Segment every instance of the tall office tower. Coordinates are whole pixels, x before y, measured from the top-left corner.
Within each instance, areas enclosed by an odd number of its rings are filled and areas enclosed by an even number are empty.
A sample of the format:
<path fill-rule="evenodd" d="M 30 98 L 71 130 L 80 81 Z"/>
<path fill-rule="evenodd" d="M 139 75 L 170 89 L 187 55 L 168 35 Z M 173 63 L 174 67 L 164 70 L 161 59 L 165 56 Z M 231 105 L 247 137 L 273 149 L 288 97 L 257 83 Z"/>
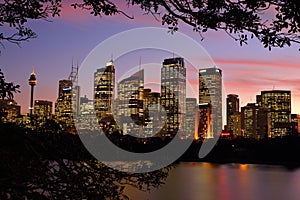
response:
<path fill-rule="evenodd" d="M 207 118 L 200 118 L 199 124 L 206 124 L 210 126 L 210 128 L 205 129 L 210 132 L 205 133 L 201 133 L 206 138 L 213 138 L 221 133 L 222 129 L 222 70 L 215 67 L 213 68 L 205 68 L 199 70 L 199 105 L 203 105 L 205 105 L 204 110 L 200 110 L 200 113 L 206 110 L 211 112 L 211 116 Z M 210 122 L 202 121 L 206 119 L 210 119 Z M 210 105 L 210 109 L 207 109 L 207 104 Z M 199 106 L 199 110 L 203 107 Z"/>
<path fill-rule="evenodd" d="M 105 120 L 103 121 L 111 121 L 113 118 L 113 113 L 112 109 L 114 100 L 115 76 L 115 70 L 113 61 L 109 61 L 111 62 L 106 63 L 106 67 L 98 69 L 97 70 L 94 74 L 94 106 L 97 117 L 99 121 Z"/>
<path fill-rule="evenodd" d="M 55 105 L 55 113 L 57 120 L 57 121 L 61 122 L 65 124 L 65 127 L 63 128 L 68 128 L 66 129 L 73 127 L 74 123 L 73 122 L 73 117 L 72 98 L 72 93 L 73 95 L 72 87 L 73 85 L 72 80 L 60 80 L 59 83 L 58 97 L 56 102 Z"/>
<path fill-rule="evenodd" d="M 174 137 L 182 126 L 184 126 L 184 122 L 186 111 L 186 69 L 184 65 L 184 59 L 179 57 L 175 58 L 171 58 L 163 60 L 163 66 L 161 69 L 161 103 L 164 107 L 166 112 L 167 117 L 166 122 L 165 132 L 162 136 L 170 137 Z"/>
<path fill-rule="evenodd" d="M 261 92 L 262 100 L 262 107 L 263 107 L 267 108 L 269 113 L 270 113 L 270 133 L 269 137 L 273 137 L 271 138 L 278 137 L 287 136 L 289 133 L 290 124 L 291 120 L 291 91 L 281 90 L 273 90 L 269 91 L 263 91 Z"/>
<path fill-rule="evenodd" d="M 201 103 L 203 104 L 199 104 L 199 116 L 198 131 L 198 135 L 195 135 L 195 139 L 199 139 L 199 138 L 203 139 L 204 138 L 213 138 L 213 131 L 211 131 L 212 126 L 210 125 L 212 124 L 211 119 L 212 116 L 211 111 L 212 109 L 211 104 L 207 103 Z"/>
<path fill-rule="evenodd" d="M 236 112 L 229 116 L 230 119 L 229 120 L 232 124 L 230 133 L 235 137 L 237 136 L 241 136 L 242 134 L 242 116 L 241 112 Z"/>
<path fill-rule="evenodd" d="M 255 103 L 248 103 L 247 105 L 241 108 L 242 118 L 242 126 L 243 132 L 244 130 L 243 136 L 248 138 L 261 139 L 265 137 L 269 134 L 269 118 L 267 110 L 265 108 L 259 107 L 259 105 Z"/>
<path fill-rule="evenodd" d="M 7 122 L 17 122 L 17 120 L 20 116 L 20 114 L 21 106 L 17 104 L 17 102 L 11 99 L 6 99 L 4 100 L 0 99 L 0 109 L 2 113 L 2 115 L 0 117 L 0 121 Z"/>
<path fill-rule="evenodd" d="M 198 127 L 195 126 L 199 123 L 196 123 L 196 119 L 198 122 L 198 110 L 197 99 L 195 98 L 186 98 L 186 118 L 185 122 L 184 135 L 186 139 L 194 139 L 195 135 L 198 131 Z"/>
<path fill-rule="evenodd" d="M 120 127 L 124 135 L 129 134 L 138 134 L 135 132 L 139 131 L 139 125 L 132 120 L 138 115 L 143 113 L 142 108 L 141 101 L 143 97 L 142 92 L 144 89 L 144 70 L 140 70 L 129 77 L 122 80 L 117 84 L 117 94 L 118 94 L 116 102 L 118 108 L 116 111 L 117 119 L 117 123 Z"/>
<path fill-rule="evenodd" d="M 39 118 L 43 119 L 47 119 L 51 118 L 52 112 L 52 103 L 51 101 L 41 100 L 35 100 L 34 105 L 34 114 Z"/>
<path fill-rule="evenodd" d="M 78 118 L 76 118 L 76 129 L 82 133 L 82 132 L 87 131 L 87 132 L 91 131 L 98 130 L 99 125 L 98 120 L 95 118 L 94 101 L 86 97 L 88 96 L 83 96 L 85 97 L 80 97 L 80 110 Z"/>
<path fill-rule="evenodd" d="M 30 103 L 30 108 L 29 106 L 30 113 L 30 117 L 33 113 L 33 104 L 34 92 L 34 88 L 37 83 L 35 71 L 34 73 L 34 69 L 32 69 L 32 72 L 28 81 L 29 81 L 29 84 L 31 87 Z"/>
<path fill-rule="evenodd" d="M 156 92 L 152 92 L 151 89 L 139 87 L 137 91 L 132 94 L 129 100 L 130 115 L 132 120 L 138 127 L 131 130 L 135 132 L 136 136 L 140 137 L 140 138 L 160 136 L 160 131 L 163 127 L 163 124 L 161 123 L 162 119 L 161 112 L 159 104 L 160 98 L 160 94 Z"/>
<path fill-rule="evenodd" d="M 238 95 L 234 94 L 228 94 L 226 100 L 226 106 L 227 124 L 227 131 L 228 131 L 232 134 L 233 134 L 234 126 L 239 126 L 233 123 L 238 122 L 240 122 L 241 121 L 236 118 L 239 116 L 234 114 L 239 112 L 239 100 Z"/>

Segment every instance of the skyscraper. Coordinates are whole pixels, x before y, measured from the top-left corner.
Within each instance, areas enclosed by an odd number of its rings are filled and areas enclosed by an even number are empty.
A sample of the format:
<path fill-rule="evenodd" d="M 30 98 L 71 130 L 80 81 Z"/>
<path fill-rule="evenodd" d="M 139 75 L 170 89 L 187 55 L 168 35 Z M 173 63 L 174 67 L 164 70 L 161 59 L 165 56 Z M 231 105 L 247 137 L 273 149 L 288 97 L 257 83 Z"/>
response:
<path fill-rule="evenodd" d="M 52 111 L 52 103 L 51 101 L 41 100 L 35 100 L 34 105 L 34 114 L 40 118 L 46 118 L 46 119 L 51 117 Z"/>
<path fill-rule="evenodd" d="M 195 98 L 186 98 L 186 118 L 185 123 L 184 134 L 185 138 L 190 139 L 194 139 L 196 133 L 196 129 L 198 133 L 198 127 L 196 127 L 196 120 L 198 120 L 198 112 L 197 99 Z M 198 125 L 198 122 L 197 123 Z"/>
<path fill-rule="evenodd" d="M 140 70 L 129 77 L 122 80 L 118 83 L 117 88 L 117 92 L 118 96 L 116 102 L 118 110 L 116 110 L 117 118 L 117 122 L 122 130 L 124 135 L 132 133 L 138 134 L 139 129 L 139 125 L 132 120 L 139 118 L 143 113 L 143 107 L 142 103 L 143 97 L 142 95 L 144 90 L 144 70 Z"/>
<path fill-rule="evenodd" d="M 283 90 L 272 90 L 268 91 L 262 91 L 261 94 L 262 107 L 267 108 L 270 115 L 270 133 L 269 137 L 273 137 L 271 138 L 278 137 L 286 136 L 288 135 L 290 131 L 291 113 L 291 91 Z"/>
<path fill-rule="evenodd" d="M 211 112 L 211 116 L 207 118 L 200 118 L 199 124 L 207 124 L 211 127 L 206 129 L 211 132 L 203 133 L 205 138 L 213 138 L 221 133 L 222 129 L 222 70 L 215 67 L 213 68 L 205 68 L 199 70 L 199 105 L 205 105 L 201 111 L 202 107 L 203 106 L 199 106 L 200 112 L 209 111 Z M 206 119 L 211 119 L 210 123 L 202 121 Z M 210 109 L 207 108 L 207 105 L 209 105 Z"/>
<path fill-rule="evenodd" d="M 67 126 L 64 128 L 69 128 L 73 126 L 74 125 L 73 118 L 72 98 L 73 90 L 72 92 L 73 86 L 72 80 L 60 80 L 59 83 L 58 96 L 57 100 L 55 104 L 55 113 L 57 120 L 58 121 L 63 123 Z"/>
<path fill-rule="evenodd" d="M 170 137 L 174 137 L 177 133 L 179 129 L 184 125 L 184 121 L 186 112 L 186 69 L 184 65 L 184 59 L 180 57 L 175 58 L 171 58 L 163 60 L 163 66 L 161 69 L 161 103 L 165 108 L 167 117 L 166 122 L 165 132 L 164 136 Z"/>
<path fill-rule="evenodd" d="M 112 110 L 114 100 L 115 78 L 115 70 L 113 61 L 109 61 L 111 62 L 107 62 L 105 67 L 103 68 L 97 69 L 97 70 L 94 74 L 94 106 L 97 117 L 99 121 L 107 119 L 112 120 L 113 111 Z"/>
<path fill-rule="evenodd" d="M 269 127 L 270 125 L 269 120 L 269 116 L 267 110 L 264 108 L 255 103 L 248 103 L 247 105 L 241 108 L 242 118 L 242 122 L 243 136 L 245 137 L 257 139 L 261 139 L 266 137 L 269 133 Z"/>
<path fill-rule="evenodd" d="M 233 123 L 240 123 L 240 121 L 238 118 L 238 114 L 235 114 L 239 112 L 239 100 L 238 95 L 234 94 L 228 94 L 226 100 L 226 106 L 227 124 L 227 131 L 228 131 L 232 134 L 233 134 L 234 126 L 236 129 L 239 125 Z"/>

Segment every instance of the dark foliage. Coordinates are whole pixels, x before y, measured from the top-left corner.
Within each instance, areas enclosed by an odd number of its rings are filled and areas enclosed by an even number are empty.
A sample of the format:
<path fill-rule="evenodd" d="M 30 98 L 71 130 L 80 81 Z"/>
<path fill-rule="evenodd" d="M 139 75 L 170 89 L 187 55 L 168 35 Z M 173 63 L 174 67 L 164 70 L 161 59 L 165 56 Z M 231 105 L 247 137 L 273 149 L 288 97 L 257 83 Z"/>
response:
<path fill-rule="evenodd" d="M 168 26 L 170 32 L 174 32 L 178 30 L 180 21 L 187 24 L 203 38 L 208 30 L 224 31 L 231 37 L 242 45 L 247 43 L 249 39 L 256 38 L 267 48 L 289 46 L 293 43 L 299 44 L 300 40 L 299 36 L 300 8 L 300 4 L 298 0 L 166 0 L 126 0 L 128 6 L 138 6 L 144 13 L 153 15 L 156 20 L 161 20 L 162 24 Z M 4 32 L 0 32 L 0 41 L 7 41 L 16 43 L 36 37 L 36 35 L 33 30 L 25 25 L 28 20 L 44 19 L 48 20 L 52 17 L 59 16 L 62 2 L 59 0 L 45 0 L 41 1 L 33 0 L 5 0 L 4 3 L 0 3 L 0 26 L 6 27 L 10 27 L 15 30 L 13 34 L 5 36 Z M 109 0 L 82 0 L 70 4 L 75 8 L 89 10 L 92 15 L 96 16 L 122 14 L 129 18 L 135 17 L 125 13 L 127 11 L 119 9 L 117 1 L 113 2 Z"/>
<path fill-rule="evenodd" d="M 18 127 L 12 124 L 2 124 L 0 127 L 0 153 L 1 157 L 0 168 L 0 199 L 43 199 L 47 198 L 54 199 L 129 199 L 124 193 L 124 188 L 129 185 L 141 190 L 147 191 L 154 187 L 160 186 L 168 175 L 169 168 L 165 168 L 155 172 L 140 174 L 132 174 L 120 172 L 107 167 L 103 164 L 92 157 L 83 146 L 78 136 L 65 133 L 55 134 L 33 132 L 30 130 Z"/>

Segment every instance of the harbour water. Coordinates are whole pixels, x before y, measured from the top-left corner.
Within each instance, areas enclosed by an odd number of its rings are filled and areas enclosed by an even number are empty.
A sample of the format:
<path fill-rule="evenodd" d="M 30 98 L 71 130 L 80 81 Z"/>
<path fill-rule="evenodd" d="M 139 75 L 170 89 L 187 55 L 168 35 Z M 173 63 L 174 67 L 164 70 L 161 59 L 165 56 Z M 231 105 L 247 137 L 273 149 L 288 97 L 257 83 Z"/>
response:
<path fill-rule="evenodd" d="M 243 164 L 225 164 L 199 163 L 186 163 L 182 162 L 170 171 L 169 175 L 164 184 L 158 188 L 154 188 L 149 192 L 143 192 L 133 188 L 129 187 L 126 188 L 126 193 L 130 199 L 135 199 L 142 200 L 146 199 L 153 200 L 165 200 L 169 199 L 176 200 L 230 200 L 263 200 L 267 199 L 278 200 L 295 200 L 300 198 L 300 169 L 291 170 L 280 166 Z"/>

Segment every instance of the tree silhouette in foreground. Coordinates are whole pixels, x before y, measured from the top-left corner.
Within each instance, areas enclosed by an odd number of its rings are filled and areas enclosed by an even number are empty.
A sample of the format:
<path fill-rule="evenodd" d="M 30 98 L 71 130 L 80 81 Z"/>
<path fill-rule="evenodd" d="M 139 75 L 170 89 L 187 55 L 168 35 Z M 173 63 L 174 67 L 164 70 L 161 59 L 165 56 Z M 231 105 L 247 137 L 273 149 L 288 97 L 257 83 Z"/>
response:
<path fill-rule="evenodd" d="M 150 14 L 164 25 L 167 25 L 171 32 L 177 32 L 180 22 L 187 24 L 203 38 L 208 30 L 222 31 L 226 32 L 229 36 L 242 45 L 247 43 L 249 39 L 256 38 L 267 48 L 289 46 L 293 43 L 300 43 L 299 27 L 300 19 L 300 5 L 298 0 L 219 0 L 217 1 L 211 0 L 131 0 L 126 0 L 128 7 L 133 6 L 137 6 L 146 14 Z M 25 27 L 26 23 L 30 20 L 44 19 L 49 20 L 53 17 L 59 16 L 62 5 L 62 0 L 46 0 L 42 1 L 34 0 L 21 0 L 15 1 L 11 0 L 7 0 L 0 4 L 0 26 L 7 27 L 11 27 L 15 33 L 6 36 L 4 30 L 0 34 L 0 42 L 7 41 L 17 43 L 36 37 L 36 35 L 30 27 Z M 77 8 L 87 10 L 94 16 L 111 15 L 121 14 L 134 20 L 134 15 L 119 8 L 118 2 L 112 2 L 109 0 L 83 0 L 65 3 L 64 6 L 73 6 L 76 10 Z"/>
<path fill-rule="evenodd" d="M 14 97 L 14 93 L 20 93 L 20 89 L 19 91 L 20 85 L 16 85 L 12 82 L 6 82 L 3 72 L 2 72 L 0 68 L 0 99 L 4 100 L 5 99 L 13 99 Z"/>
<path fill-rule="evenodd" d="M 0 199 L 40 199 L 44 198 L 57 199 L 129 199 L 124 193 L 125 186 L 131 186 L 140 190 L 147 191 L 162 184 L 168 175 L 170 167 L 164 168 L 155 172 L 140 174 L 132 174 L 121 172 L 111 169 L 92 157 L 84 148 L 78 136 L 64 133 L 56 134 L 37 134 L 28 130 L 20 128 L 12 124 L 2 124 L 0 127 L 0 153 L 1 157 L 0 172 Z"/>

